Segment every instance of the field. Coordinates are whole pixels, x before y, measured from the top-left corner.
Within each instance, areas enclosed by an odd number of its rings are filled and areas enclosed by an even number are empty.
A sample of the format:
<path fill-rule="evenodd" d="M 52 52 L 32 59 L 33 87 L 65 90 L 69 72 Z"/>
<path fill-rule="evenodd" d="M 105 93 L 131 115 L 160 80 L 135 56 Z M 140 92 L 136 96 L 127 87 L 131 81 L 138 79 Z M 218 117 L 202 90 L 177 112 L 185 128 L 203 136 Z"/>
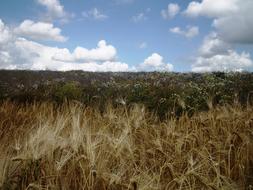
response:
<path fill-rule="evenodd" d="M 115 189 L 130 189 L 134 190 L 167 189 L 253 189 L 253 107 L 252 103 L 253 81 L 253 75 L 249 73 L 211 73 L 207 74 L 145 73 L 98 73 L 70 72 L 64 73 L 54 72 L 0 71 L 0 95 L 1 99 L 0 108 L 0 189 L 88 189 L 92 190 Z"/>

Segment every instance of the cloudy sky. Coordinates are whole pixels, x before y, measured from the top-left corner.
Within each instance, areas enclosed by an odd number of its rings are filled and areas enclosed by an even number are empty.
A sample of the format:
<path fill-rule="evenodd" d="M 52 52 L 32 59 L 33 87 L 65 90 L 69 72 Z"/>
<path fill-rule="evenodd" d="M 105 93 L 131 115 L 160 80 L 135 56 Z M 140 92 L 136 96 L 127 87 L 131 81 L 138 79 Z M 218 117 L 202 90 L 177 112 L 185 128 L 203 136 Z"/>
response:
<path fill-rule="evenodd" d="M 1 0 L 0 5 L 0 69 L 14 69 L 53 70 L 120 71 L 177 71 L 181 72 L 190 71 L 196 72 L 215 71 L 253 71 L 253 0 L 200 0 L 194 1 L 186 0 L 90 0 Z"/>

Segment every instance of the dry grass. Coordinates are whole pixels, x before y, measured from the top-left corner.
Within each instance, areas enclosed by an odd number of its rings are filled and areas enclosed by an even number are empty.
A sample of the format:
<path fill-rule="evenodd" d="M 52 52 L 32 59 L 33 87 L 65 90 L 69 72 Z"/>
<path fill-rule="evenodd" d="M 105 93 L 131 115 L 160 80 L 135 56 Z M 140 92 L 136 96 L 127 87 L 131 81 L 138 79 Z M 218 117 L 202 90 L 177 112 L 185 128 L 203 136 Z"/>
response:
<path fill-rule="evenodd" d="M 244 109 L 239 106 L 229 106 L 213 109 L 205 113 L 201 113 L 189 118 L 185 115 L 177 119 L 168 119 L 162 122 L 158 121 L 153 114 L 147 113 L 143 107 L 135 105 L 129 112 L 124 108 L 113 109 L 109 105 L 106 112 L 102 114 L 91 108 L 85 108 L 77 104 L 66 104 L 56 108 L 50 103 L 38 104 L 23 106 L 8 102 L 4 102 L 0 107 L 0 189 L 87 189 L 92 190 L 115 189 L 136 189 L 140 190 L 163 189 L 252 189 L 253 181 L 253 106 Z"/>

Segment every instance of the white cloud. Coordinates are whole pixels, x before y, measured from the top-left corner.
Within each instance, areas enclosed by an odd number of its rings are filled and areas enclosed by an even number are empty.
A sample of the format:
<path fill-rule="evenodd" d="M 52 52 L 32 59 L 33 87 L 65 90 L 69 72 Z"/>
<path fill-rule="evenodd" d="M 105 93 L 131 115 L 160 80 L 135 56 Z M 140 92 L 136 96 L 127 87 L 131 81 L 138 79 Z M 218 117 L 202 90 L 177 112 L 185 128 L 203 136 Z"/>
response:
<path fill-rule="evenodd" d="M 98 44 L 98 47 L 93 49 L 88 49 L 81 47 L 77 47 L 72 54 L 67 48 L 62 48 L 46 46 L 34 41 L 28 40 L 24 38 L 19 37 L 18 34 L 11 30 L 0 20 L 0 41 L 4 43 L 0 43 L 0 69 L 13 69 L 44 70 L 48 69 L 61 71 L 72 70 L 99 71 L 103 72 L 106 71 L 134 71 L 134 68 L 130 68 L 128 64 L 116 61 L 116 55 L 117 53 L 116 48 L 111 45 L 107 45 L 105 41 L 101 40 Z"/>
<path fill-rule="evenodd" d="M 190 3 L 189 4 L 186 11 L 185 10 L 186 15 L 194 17 L 199 16 L 217 17 L 221 17 L 226 16 L 237 11 L 238 9 L 237 4 L 238 0 L 202 0 L 202 2 L 198 2 L 194 1 Z"/>
<path fill-rule="evenodd" d="M 120 62 L 116 60 L 117 53 L 116 48 L 111 45 L 107 45 L 107 43 L 103 40 L 99 41 L 97 48 L 92 49 L 88 49 L 81 47 L 77 47 L 72 53 L 66 48 L 62 48 L 46 46 L 34 41 L 28 40 L 24 38 L 19 37 L 18 34 L 11 30 L 0 20 L 0 38 L 2 43 L 0 43 L 0 69 L 20 69 L 43 70 L 47 69 L 63 71 L 70 70 L 100 71 L 129 71 L 135 69 L 129 67 L 128 64 Z"/>
<path fill-rule="evenodd" d="M 117 51 L 115 47 L 107 44 L 104 40 L 99 41 L 96 48 L 91 49 L 87 49 L 83 47 L 78 47 L 71 53 L 69 49 L 65 48 L 52 47 L 30 40 L 21 37 L 12 30 L 11 30 L 0 20 L 0 38 L 3 44 L 0 43 L 0 69 L 16 69 L 39 70 L 55 70 L 59 71 L 76 70 L 93 71 L 91 72 L 120 71 L 172 71 L 173 65 L 164 63 L 163 58 L 159 54 L 155 53 L 150 56 L 142 63 L 136 67 L 131 67 L 125 63 L 117 60 Z M 7 36 L 9 37 L 2 37 Z"/>
<path fill-rule="evenodd" d="M 63 42 L 67 40 L 67 38 L 61 35 L 61 29 L 54 27 L 54 25 L 50 23 L 42 22 L 36 22 L 29 20 L 25 20 L 15 29 L 15 33 L 21 36 L 36 40 L 42 40 Z"/>
<path fill-rule="evenodd" d="M 192 38 L 198 35 L 199 33 L 199 28 L 196 26 L 191 26 L 187 27 L 187 30 L 183 31 L 185 30 L 183 30 L 179 27 L 175 27 L 170 29 L 170 32 L 177 34 L 182 35 L 188 38 Z"/>
<path fill-rule="evenodd" d="M 195 61 L 195 62 L 192 66 L 192 71 L 197 72 L 201 72 L 222 71 L 241 71 L 246 70 L 252 67 L 253 67 L 253 63 L 250 57 L 250 53 L 241 52 L 243 53 L 238 53 L 234 50 L 232 48 L 227 42 L 225 42 L 221 39 L 219 37 L 216 33 L 212 33 L 206 37 L 202 45 L 199 50 L 199 54 Z"/>
<path fill-rule="evenodd" d="M 136 15 L 132 17 L 132 21 L 136 23 L 147 20 L 149 18 L 146 16 L 150 13 L 151 9 L 152 8 L 147 8 L 145 11 L 141 12 Z"/>
<path fill-rule="evenodd" d="M 62 71 L 73 70 L 98 71 L 104 72 L 105 71 L 128 71 L 131 69 L 127 64 L 117 61 L 111 60 L 102 61 L 104 60 L 97 60 L 98 57 L 95 57 L 88 61 L 71 60 L 65 59 L 60 60 L 55 58 L 56 55 L 60 56 L 61 54 L 64 58 L 65 53 L 70 51 L 67 49 L 63 49 L 55 47 L 46 46 L 33 41 L 30 41 L 23 38 L 17 38 L 10 48 L 12 49 L 6 49 L 6 52 L 0 51 L 0 55 L 4 55 L 4 59 L 6 59 L 5 64 L 1 63 L 0 68 L 9 69 L 16 69 L 47 70 L 45 69 Z M 14 59 L 9 59 L 10 56 Z"/>
<path fill-rule="evenodd" d="M 2 44 L 6 44 L 12 37 L 12 35 L 8 27 L 4 24 L 2 20 L 0 18 L 0 45 Z"/>
<path fill-rule="evenodd" d="M 2 67 L 7 67 L 12 60 L 12 56 L 10 55 L 9 51 L 5 50 L 9 48 L 11 43 L 13 42 L 13 37 L 14 39 L 12 32 L 9 27 L 4 24 L 4 23 L 0 18 L 0 67 L 2 64 Z"/>
<path fill-rule="evenodd" d="M 38 3 L 46 7 L 50 15 L 55 18 L 55 17 L 58 18 L 64 17 L 65 15 L 64 7 L 60 4 L 59 0 L 38 0 Z"/>
<path fill-rule="evenodd" d="M 8 51 L 4 51 L 0 50 L 0 68 L 3 67 L 8 67 L 10 62 L 11 62 L 11 57 Z"/>
<path fill-rule="evenodd" d="M 146 47 L 148 46 L 146 42 L 143 42 L 139 44 L 139 48 L 142 49 L 148 48 Z"/>
<path fill-rule="evenodd" d="M 228 50 L 233 48 L 232 47 L 229 43 L 228 43 L 220 39 L 216 33 L 212 33 L 205 37 L 205 38 L 203 43 L 199 50 L 199 54 L 203 57 L 210 57 L 214 56 L 218 54 L 219 55 L 223 55 L 227 54 Z"/>
<path fill-rule="evenodd" d="M 253 11 L 252 13 L 253 5 L 253 0 L 202 0 L 202 2 L 196 2 L 194 1 L 190 3 L 185 13 L 186 15 L 194 17 L 199 16 L 205 16 L 214 19 L 213 25 L 217 30 L 218 34 L 225 40 L 232 43 L 253 43 Z"/>
<path fill-rule="evenodd" d="M 132 17 L 133 22 L 137 23 L 142 21 L 147 20 L 147 18 L 145 14 L 146 13 L 140 13 Z"/>
<path fill-rule="evenodd" d="M 252 61 L 249 54 L 244 52 L 240 54 L 232 50 L 230 50 L 224 55 L 215 55 L 209 58 L 199 57 L 197 58 L 196 62 L 192 67 L 192 71 L 195 72 L 206 72 L 219 71 L 223 71 L 227 72 L 229 71 L 240 72 L 252 66 Z"/>
<path fill-rule="evenodd" d="M 82 14 L 84 17 L 91 18 L 95 20 L 104 20 L 108 18 L 108 16 L 104 14 L 103 14 L 96 8 L 92 9 L 91 10 L 86 12 L 82 12 Z"/>
<path fill-rule="evenodd" d="M 38 3 L 43 6 L 47 9 L 47 11 L 46 15 L 43 16 L 43 19 L 46 19 L 47 21 L 51 21 L 55 19 L 59 19 L 63 22 L 67 22 L 70 17 L 73 17 L 73 15 L 68 13 L 64 10 L 64 6 L 62 5 L 61 4 L 59 0 L 37 0 Z"/>
<path fill-rule="evenodd" d="M 201 47 L 200 47 L 198 56 L 192 66 L 192 70 L 196 72 L 211 71 L 238 71 L 247 70 L 253 67 L 253 63 L 249 53 L 245 52 L 240 53 L 233 49 L 232 44 L 242 43 L 253 43 L 253 18 L 252 20 L 253 14 L 252 10 L 253 8 L 253 0 L 203 0 L 199 2 L 194 1 L 189 4 L 185 12 L 186 15 L 191 17 L 204 16 L 213 19 L 213 25 L 216 29 L 216 33 L 212 33 L 206 37 Z"/>
<path fill-rule="evenodd" d="M 145 59 L 143 63 L 139 65 L 139 66 L 138 70 L 143 71 L 172 71 L 173 69 L 173 65 L 168 63 L 164 63 L 163 58 L 163 57 L 156 53 L 153 53 L 152 55 Z"/>
<path fill-rule="evenodd" d="M 179 13 L 180 9 L 180 8 L 178 4 L 170 3 L 168 6 L 167 10 L 163 10 L 162 9 L 161 14 L 164 19 L 171 19 L 173 18 Z"/>
<path fill-rule="evenodd" d="M 84 61 L 112 61 L 116 59 L 116 55 L 117 53 L 116 48 L 111 45 L 107 45 L 106 42 L 107 41 L 102 40 L 98 42 L 98 47 L 90 50 L 87 49 L 82 47 L 77 47 L 71 54 L 66 48 L 64 51 L 64 56 L 62 51 L 58 54 L 55 54 L 54 59 L 64 61 L 75 61 L 79 62 Z"/>

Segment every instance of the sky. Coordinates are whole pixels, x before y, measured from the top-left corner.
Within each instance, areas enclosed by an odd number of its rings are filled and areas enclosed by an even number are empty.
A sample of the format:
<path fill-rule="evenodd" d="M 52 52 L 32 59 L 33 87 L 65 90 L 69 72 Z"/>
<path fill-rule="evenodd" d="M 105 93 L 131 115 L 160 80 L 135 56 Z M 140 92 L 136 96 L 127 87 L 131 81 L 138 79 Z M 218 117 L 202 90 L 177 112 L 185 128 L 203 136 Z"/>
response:
<path fill-rule="evenodd" d="M 155 0 L 64 0 L 0 0 L 0 69 L 31 70 L 56 70 L 60 71 L 79 70 L 96 72 L 113 71 L 129 71 L 194 72 L 233 71 L 253 71 L 253 0 Z"/>

